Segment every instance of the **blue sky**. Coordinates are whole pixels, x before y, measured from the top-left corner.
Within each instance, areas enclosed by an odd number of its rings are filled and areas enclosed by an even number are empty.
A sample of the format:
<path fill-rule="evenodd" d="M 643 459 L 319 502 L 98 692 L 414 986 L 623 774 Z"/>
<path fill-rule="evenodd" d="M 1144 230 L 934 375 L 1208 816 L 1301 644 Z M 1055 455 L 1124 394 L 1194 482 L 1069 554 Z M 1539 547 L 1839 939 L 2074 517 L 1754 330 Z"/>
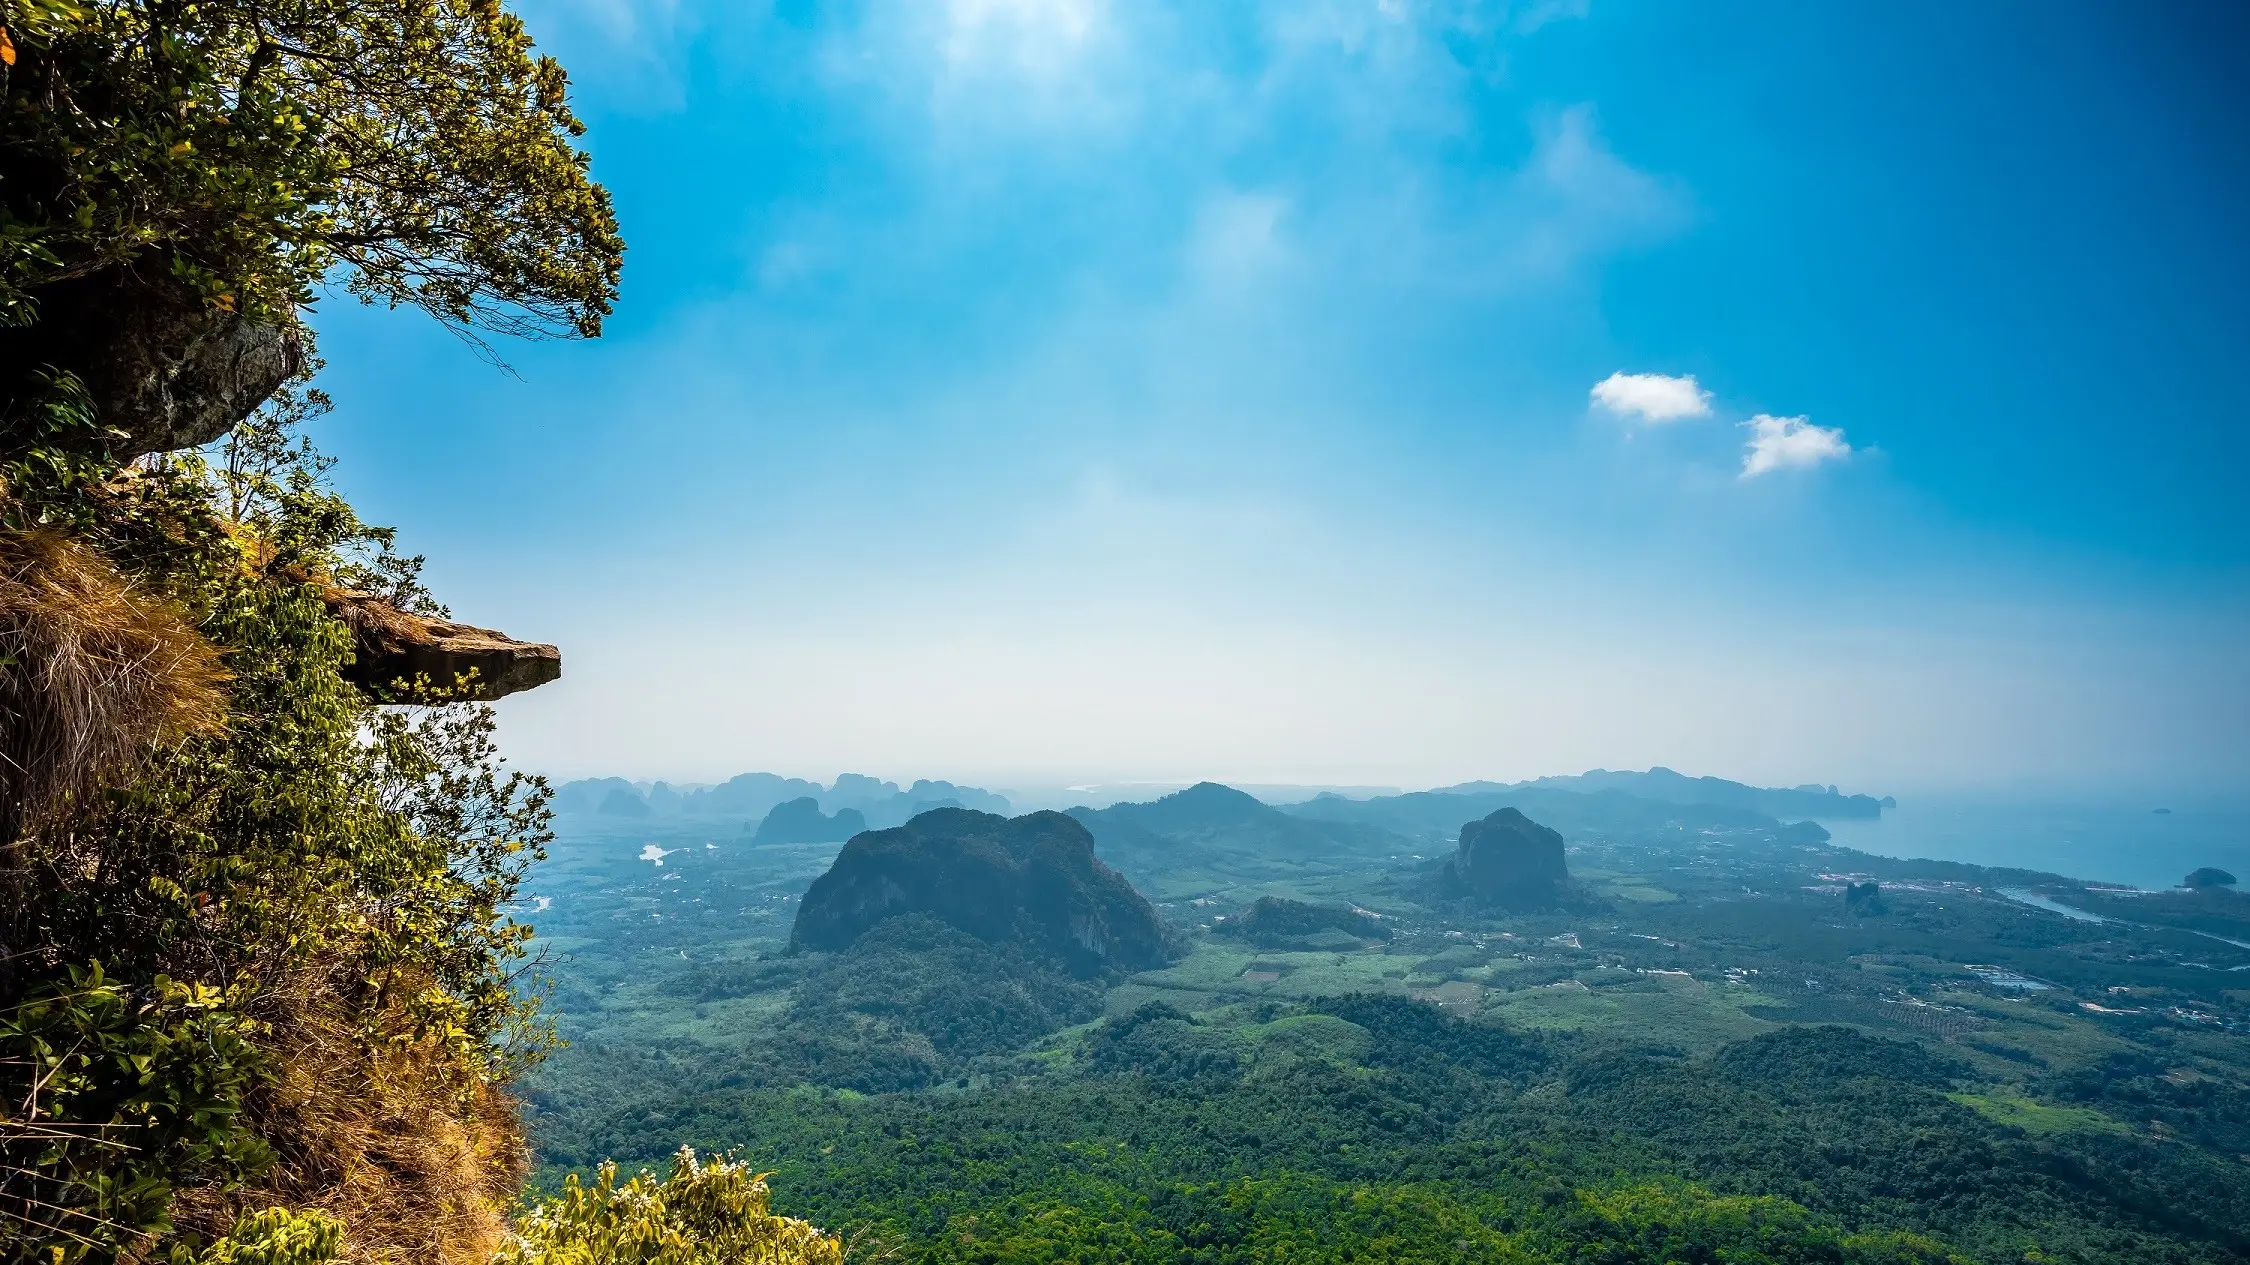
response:
<path fill-rule="evenodd" d="M 630 246 L 622 303 L 600 342 L 505 346 L 502 374 L 421 317 L 325 302 L 319 318 L 337 412 L 318 436 L 367 514 L 399 525 L 460 617 L 564 645 L 565 680 L 503 705 L 510 750 L 545 771 L 707 779 L 750 768 L 1023 781 L 1182 777 L 1411 784 L 1657 763 L 1762 781 L 1884 788 L 2121 785 L 2242 792 L 2250 755 L 2250 575 L 2242 385 L 2250 363 L 2250 168 L 2243 23 L 2223 6 L 1658 4 L 1380 0 L 871 0 L 843 5 L 653 0 L 525 0 L 533 32 L 572 69 L 598 176 L 614 191 Z"/>

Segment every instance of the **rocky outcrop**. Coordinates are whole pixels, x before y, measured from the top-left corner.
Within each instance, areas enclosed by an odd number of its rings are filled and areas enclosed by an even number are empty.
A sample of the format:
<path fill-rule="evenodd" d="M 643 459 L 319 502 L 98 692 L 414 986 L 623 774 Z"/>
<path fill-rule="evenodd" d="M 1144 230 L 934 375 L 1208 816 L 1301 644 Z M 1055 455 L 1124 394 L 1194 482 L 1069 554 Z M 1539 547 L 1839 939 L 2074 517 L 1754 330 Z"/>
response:
<path fill-rule="evenodd" d="M 894 828 L 859 834 L 847 843 L 829 870 L 813 883 L 801 902 L 790 939 L 796 947 L 840 952 L 883 920 L 902 914 L 923 912 L 987 943 L 1013 943 L 1082 977 L 1152 968 L 1170 960 L 1174 947 L 1153 907 L 1124 878 L 1095 859 L 1093 837 L 1082 824 L 1058 812 L 1041 812 L 1011 819 L 964 809 L 936 809 Z"/>
<path fill-rule="evenodd" d="M 354 659 L 342 669 L 345 678 L 379 699 L 409 700 L 420 679 L 453 700 L 490 701 L 560 679 L 561 657 L 556 646 L 515 640 L 497 631 L 406 611 L 379 595 L 338 589 L 323 594 L 329 608 L 353 631 Z"/>
<path fill-rule="evenodd" d="M 839 809 L 833 816 L 823 815 L 815 798 L 806 796 L 773 806 L 758 827 L 753 841 L 763 844 L 823 843 L 843 841 L 866 830 L 866 821 L 860 812 L 849 808 Z"/>
<path fill-rule="evenodd" d="M 269 398 L 302 367 L 305 352 L 295 331 L 251 320 L 173 280 L 162 260 L 150 259 L 137 269 L 113 268 L 42 288 L 38 293 L 39 320 L 28 326 L 0 329 L 0 362 L 29 369 L 50 368 L 75 374 L 85 385 L 102 424 L 124 434 L 117 457 L 195 447 L 215 441 Z M 11 394 L 31 388 L 30 378 L 0 382 L 0 393 Z M 0 417 L 14 418 L 20 410 L 0 407 Z"/>
<path fill-rule="evenodd" d="M 1563 837 L 1554 830 L 1534 822 L 1512 807 L 1502 807 L 1483 819 L 1463 825 L 1456 851 L 1445 863 L 1436 880 L 1440 896 L 1508 909 L 1532 909 L 1556 905 L 1568 878 Z"/>

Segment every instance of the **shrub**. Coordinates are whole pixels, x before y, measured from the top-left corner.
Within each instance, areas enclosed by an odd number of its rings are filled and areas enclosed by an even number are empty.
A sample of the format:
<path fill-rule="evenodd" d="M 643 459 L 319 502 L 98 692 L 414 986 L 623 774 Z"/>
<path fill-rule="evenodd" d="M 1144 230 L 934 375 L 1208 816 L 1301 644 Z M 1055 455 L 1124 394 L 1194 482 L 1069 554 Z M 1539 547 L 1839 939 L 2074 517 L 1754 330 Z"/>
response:
<path fill-rule="evenodd" d="M 662 1181 L 645 1170 L 620 1187 L 615 1164 L 604 1164 L 591 1187 L 570 1175 L 561 1194 L 523 1217 L 511 1242 L 493 1260 L 497 1265 L 842 1265 L 842 1243 L 805 1221 L 770 1214 L 765 1176 L 728 1157 L 701 1163 L 691 1149 L 682 1148 Z"/>
<path fill-rule="evenodd" d="M 343 1245 L 343 1224 L 326 1214 L 272 1208 L 243 1214 L 229 1235 L 192 1256 L 193 1265 L 325 1265 L 338 1257 Z"/>

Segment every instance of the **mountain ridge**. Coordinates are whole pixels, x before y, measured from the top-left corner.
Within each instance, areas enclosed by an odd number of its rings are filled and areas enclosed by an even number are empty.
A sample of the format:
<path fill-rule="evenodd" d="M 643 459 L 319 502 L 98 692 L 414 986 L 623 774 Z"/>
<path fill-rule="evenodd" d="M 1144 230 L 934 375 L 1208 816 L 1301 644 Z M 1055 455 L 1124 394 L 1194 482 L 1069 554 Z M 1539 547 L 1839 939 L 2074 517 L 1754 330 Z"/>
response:
<path fill-rule="evenodd" d="M 1796 832 L 1807 843 L 1826 839 L 1826 830 L 1809 821 L 1788 825 L 1769 815 L 1752 810 L 1714 805 L 1684 805 L 1647 799 L 1616 790 L 1587 792 L 1528 787 L 1511 790 L 1415 792 L 1360 801 L 1327 795 L 1280 810 L 1307 819 L 1362 823 L 1419 841 L 1453 840 L 1463 822 L 1482 818 L 1503 807 L 1514 807 L 1571 837 L 1595 835 L 1616 829 L 1647 830 L 1675 826 L 1689 830 Z"/>
<path fill-rule="evenodd" d="M 1683 775 L 1663 765 L 1643 771 L 1594 769 L 1576 775 L 1551 775 L 1514 783 L 1469 782 L 1435 789 L 1437 793 L 1492 793 L 1544 789 L 1582 793 L 1612 790 L 1659 802 L 1750 810 L 1781 818 L 1874 819 L 1896 801 L 1860 794 L 1842 795 L 1834 785 L 1785 788 L 1759 787 L 1718 777 Z"/>
<path fill-rule="evenodd" d="M 1152 801 L 1116 804 L 1100 809 L 1075 807 L 1066 814 L 1088 826 L 1103 854 L 1115 864 L 1129 867 L 1161 862 L 1184 849 L 1218 847 L 1280 852 L 1301 857 L 1363 856 L 1397 851 L 1406 841 L 1388 831 L 1364 823 L 1301 817 L 1267 804 L 1246 793 L 1218 783 L 1203 782 Z"/>
<path fill-rule="evenodd" d="M 751 831 L 776 807 L 807 797 L 830 817 L 848 810 L 859 813 L 870 828 L 899 826 L 924 810 L 939 807 L 960 807 L 1008 815 L 1013 806 L 1006 797 L 982 788 L 921 778 L 906 786 L 862 774 L 841 773 L 831 785 L 764 772 L 739 774 L 717 785 L 682 787 L 663 781 L 637 783 L 615 776 L 571 780 L 556 787 L 552 806 L 558 814 L 626 818 L 738 819 Z"/>

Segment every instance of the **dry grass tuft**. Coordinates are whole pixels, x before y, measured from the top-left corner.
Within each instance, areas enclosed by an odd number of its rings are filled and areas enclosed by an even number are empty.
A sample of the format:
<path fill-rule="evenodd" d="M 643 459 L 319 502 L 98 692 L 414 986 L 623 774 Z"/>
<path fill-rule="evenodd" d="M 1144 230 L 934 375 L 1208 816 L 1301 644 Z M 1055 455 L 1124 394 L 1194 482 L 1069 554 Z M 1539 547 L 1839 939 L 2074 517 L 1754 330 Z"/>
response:
<path fill-rule="evenodd" d="M 0 530 L 0 845 L 15 839 L 105 783 L 127 773 L 157 744 L 220 727 L 225 721 L 224 671 L 217 652 L 170 603 L 138 590 L 99 555 L 52 532 Z"/>
<path fill-rule="evenodd" d="M 276 1205 L 323 1212 L 345 1223 L 343 1260 L 368 1265 L 485 1265 L 507 1234 L 506 1214 L 521 1189 L 528 1167 L 516 1100 L 463 1069 L 459 1054 L 427 1042 L 387 1041 L 370 1048 L 365 1034 L 330 1003 L 273 1023 L 269 1042 L 278 1078 L 254 1106 L 257 1131 L 277 1147 L 278 1164 L 253 1187 L 223 1192 L 207 1188 L 180 1191 L 172 1215 L 183 1226 L 222 1228 L 244 1209 Z"/>

